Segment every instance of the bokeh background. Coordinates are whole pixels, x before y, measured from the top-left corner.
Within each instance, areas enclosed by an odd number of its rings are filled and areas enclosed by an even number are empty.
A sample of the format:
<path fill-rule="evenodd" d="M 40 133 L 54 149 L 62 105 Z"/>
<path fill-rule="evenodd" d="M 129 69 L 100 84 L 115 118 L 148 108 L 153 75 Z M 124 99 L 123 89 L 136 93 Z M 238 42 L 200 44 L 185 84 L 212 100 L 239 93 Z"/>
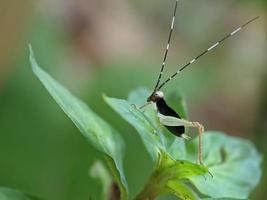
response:
<path fill-rule="evenodd" d="M 165 47 L 174 5 L 174 0 L 24 0 L 0 0 L 0 173 L 0 185 L 15 188 L 49 200 L 83 200 L 91 198 L 98 200 L 101 189 L 100 185 L 88 175 L 88 169 L 96 159 L 102 158 L 100 153 L 93 149 L 85 140 L 71 122 L 55 103 L 31 72 L 28 56 L 28 43 L 32 44 L 39 64 L 76 95 L 88 103 L 91 108 L 120 131 L 127 144 L 125 155 L 125 169 L 132 196 L 139 191 L 149 175 L 153 166 L 136 132 L 102 101 L 102 94 L 126 99 L 128 92 L 141 86 L 152 88 L 159 71 Z M 166 70 L 166 75 L 174 72 L 178 65 L 188 61 L 221 37 L 249 19 L 259 15 L 260 19 L 229 40 L 181 74 L 163 90 L 167 92 L 180 91 L 186 97 L 190 119 L 202 122 L 208 130 L 218 130 L 252 140 L 263 155 L 267 155 L 267 40 L 267 4 L 266 0 L 181 0 L 178 7 L 176 25 Z M 264 173 L 260 184 L 251 195 L 251 199 L 264 199 L 267 195 L 267 166 L 265 161 L 263 165 Z"/>

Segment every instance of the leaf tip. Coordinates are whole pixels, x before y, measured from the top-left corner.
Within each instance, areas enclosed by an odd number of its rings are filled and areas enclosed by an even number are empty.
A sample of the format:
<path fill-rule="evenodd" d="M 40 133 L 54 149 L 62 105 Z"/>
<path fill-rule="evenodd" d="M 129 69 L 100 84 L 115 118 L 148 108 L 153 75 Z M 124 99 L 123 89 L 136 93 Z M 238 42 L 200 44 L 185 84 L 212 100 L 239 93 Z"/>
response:
<path fill-rule="evenodd" d="M 30 54 L 29 55 L 30 61 L 34 56 L 34 54 L 31 43 L 28 44 L 29 52 Z"/>
<path fill-rule="evenodd" d="M 107 93 L 102 93 L 102 97 L 105 102 L 108 103 L 110 102 L 108 102 L 110 98 L 110 97 L 105 94 Z"/>
<path fill-rule="evenodd" d="M 105 102 L 107 102 L 107 100 L 108 96 L 104 93 L 102 93 L 102 97 Z"/>
<path fill-rule="evenodd" d="M 34 57 L 34 53 L 31 43 L 28 44 L 29 52 L 29 58 L 32 69 L 34 73 L 36 73 L 36 69 L 37 63 Z"/>

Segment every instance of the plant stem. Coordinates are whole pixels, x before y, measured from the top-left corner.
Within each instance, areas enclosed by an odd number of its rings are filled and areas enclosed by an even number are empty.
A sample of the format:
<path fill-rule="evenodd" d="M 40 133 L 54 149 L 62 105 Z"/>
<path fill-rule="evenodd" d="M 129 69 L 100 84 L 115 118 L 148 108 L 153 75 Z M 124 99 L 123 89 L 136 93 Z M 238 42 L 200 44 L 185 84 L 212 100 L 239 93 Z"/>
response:
<path fill-rule="evenodd" d="M 165 170 L 161 171 L 163 170 L 156 169 L 152 174 L 148 182 L 145 186 L 143 190 L 133 199 L 136 200 L 153 200 L 160 194 L 164 192 L 164 186 L 168 180 L 169 178 L 169 177 L 165 172 Z"/>

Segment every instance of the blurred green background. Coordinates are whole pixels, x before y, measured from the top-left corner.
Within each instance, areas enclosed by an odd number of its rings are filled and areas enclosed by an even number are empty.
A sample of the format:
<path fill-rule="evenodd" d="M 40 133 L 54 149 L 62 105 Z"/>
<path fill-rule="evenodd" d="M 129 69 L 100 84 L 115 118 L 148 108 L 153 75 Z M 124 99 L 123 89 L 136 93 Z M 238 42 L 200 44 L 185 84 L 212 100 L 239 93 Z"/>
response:
<path fill-rule="evenodd" d="M 135 131 L 104 103 L 102 99 L 103 93 L 116 97 L 125 98 L 130 90 L 143 86 L 152 88 L 160 68 L 173 10 L 174 0 L 57 0 L 21 1 L 15 0 L 5 1 L 1 0 L 0 5 L 0 176 L 0 186 L 12 187 L 48 200 L 83 200 L 91 198 L 98 200 L 101 189 L 100 184 L 88 176 L 88 169 L 96 159 L 102 159 L 101 154 L 90 147 L 72 123 L 60 109 L 33 75 L 28 60 L 28 43 L 32 44 L 38 61 L 47 71 L 75 94 L 89 104 L 90 107 L 119 130 L 126 142 L 125 163 L 126 177 L 129 183 L 131 195 L 135 195 L 141 189 L 153 167 L 152 163 Z M 263 155 L 267 155 L 267 62 L 266 19 L 267 4 L 265 0 L 215 0 L 185 1 L 181 0 L 178 7 L 176 25 L 166 70 L 166 74 L 174 72 L 178 65 L 188 61 L 221 37 L 249 19 L 259 15 L 261 18 L 181 74 L 163 90 L 168 93 L 178 90 L 184 94 L 187 100 L 190 120 L 202 122 L 208 130 L 220 130 L 232 135 L 236 135 L 252 140 Z M 263 166 L 264 173 L 260 184 L 252 194 L 252 199 L 264 199 L 267 195 L 267 165 L 264 161 Z"/>

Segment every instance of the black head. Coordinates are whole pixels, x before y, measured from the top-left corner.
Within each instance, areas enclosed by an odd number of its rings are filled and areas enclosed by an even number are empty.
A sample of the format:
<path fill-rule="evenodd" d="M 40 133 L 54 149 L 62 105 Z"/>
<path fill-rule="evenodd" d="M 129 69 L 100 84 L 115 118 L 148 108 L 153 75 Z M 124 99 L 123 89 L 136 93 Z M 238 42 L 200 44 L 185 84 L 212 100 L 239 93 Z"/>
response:
<path fill-rule="evenodd" d="M 163 92 L 158 90 L 159 91 L 155 91 L 147 98 L 147 102 L 153 102 L 154 103 L 163 98 L 164 98 L 164 93 Z"/>

